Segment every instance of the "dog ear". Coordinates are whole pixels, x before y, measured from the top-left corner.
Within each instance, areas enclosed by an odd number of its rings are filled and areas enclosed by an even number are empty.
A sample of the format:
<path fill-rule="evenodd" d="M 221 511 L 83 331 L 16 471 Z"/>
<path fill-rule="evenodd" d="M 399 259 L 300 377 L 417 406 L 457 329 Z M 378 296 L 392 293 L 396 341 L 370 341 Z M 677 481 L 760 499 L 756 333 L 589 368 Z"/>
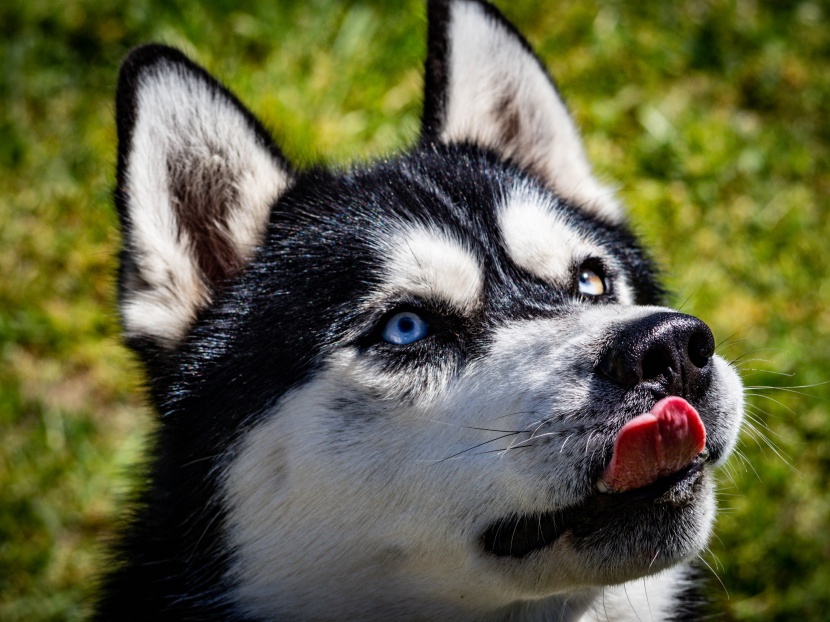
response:
<path fill-rule="evenodd" d="M 619 222 L 624 215 L 611 190 L 598 182 L 593 176 L 576 127 L 551 78 L 522 35 L 492 6 L 480 0 L 430 0 L 428 4 L 428 50 L 425 71 L 425 99 L 422 123 L 422 143 L 469 143 L 492 150 L 540 178 L 563 198 L 608 221 Z"/>
<path fill-rule="evenodd" d="M 115 197 L 124 236 L 120 277 L 120 311 L 127 340 L 149 342 L 168 350 L 176 346 L 191 327 L 199 311 L 205 307 L 221 286 L 234 277 L 243 267 L 264 235 L 272 205 L 290 186 L 293 173 L 263 127 L 231 93 L 177 50 L 155 44 L 135 49 L 126 59 L 120 72 L 117 94 L 118 164 Z"/>

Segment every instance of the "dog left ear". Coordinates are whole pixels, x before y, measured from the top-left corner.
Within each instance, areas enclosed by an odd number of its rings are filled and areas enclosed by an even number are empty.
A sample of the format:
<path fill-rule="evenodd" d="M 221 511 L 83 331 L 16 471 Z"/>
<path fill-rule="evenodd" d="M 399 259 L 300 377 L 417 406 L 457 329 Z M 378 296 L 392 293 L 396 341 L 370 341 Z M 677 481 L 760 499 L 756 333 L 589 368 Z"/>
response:
<path fill-rule="evenodd" d="M 234 96 L 204 70 L 173 48 L 150 44 L 132 51 L 122 66 L 117 91 L 118 165 L 115 198 L 123 233 L 120 279 L 120 310 L 125 335 L 133 345 L 149 343 L 166 350 L 174 350 L 190 330 L 200 312 L 209 305 L 215 294 L 242 270 L 265 234 L 272 206 L 293 182 L 293 172 L 264 128 Z"/>
<path fill-rule="evenodd" d="M 422 143 L 470 143 L 493 151 L 540 178 L 563 198 L 608 221 L 618 222 L 623 219 L 622 209 L 610 189 L 599 183 L 593 175 L 576 127 L 551 78 L 522 35 L 491 5 L 481 0 L 430 0 L 428 4 L 428 50 L 425 71 L 425 99 L 422 123 Z"/>

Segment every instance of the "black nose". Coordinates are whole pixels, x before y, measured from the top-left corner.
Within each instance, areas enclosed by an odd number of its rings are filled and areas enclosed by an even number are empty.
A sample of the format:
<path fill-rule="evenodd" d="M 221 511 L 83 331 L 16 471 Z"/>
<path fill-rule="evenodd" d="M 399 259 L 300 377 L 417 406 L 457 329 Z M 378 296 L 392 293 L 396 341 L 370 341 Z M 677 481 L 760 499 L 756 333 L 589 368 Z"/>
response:
<path fill-rule="evenodd" d="M 714 337 L 708 326 L 697 318 L 680 313 L 662 312 L 647 316 L 624 326 L 616 335 L 596 366 L 596 370 L 621 387 L 629 388 L 648 382 L 656 392 L 667 395 L 678 395 L 686 397 L 697 397 L 708 388 L 711 376 L 711 358 L 714 352 Z"/>

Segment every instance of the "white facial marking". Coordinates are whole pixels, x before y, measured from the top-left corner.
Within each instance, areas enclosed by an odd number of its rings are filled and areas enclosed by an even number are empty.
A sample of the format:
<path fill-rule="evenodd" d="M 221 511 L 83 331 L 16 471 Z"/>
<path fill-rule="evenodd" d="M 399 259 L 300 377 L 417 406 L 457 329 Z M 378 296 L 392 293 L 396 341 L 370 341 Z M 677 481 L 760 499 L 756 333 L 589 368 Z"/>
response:
<path fill-rule="evenodd" d="M 633 290 L 627 281 L 621 277 L 614 280 L 614 292 L 619 303 L 625 305 L 635 305 L 635 298 Z"/>
<path fill-rule="evenodd" d="M 481 266 L 470 250 L 466 249 L 462 243 L 436 229 L 412 227 L 393 237 L 384 252 L 387 257 L 386 284 L 391 289 L 410 293 L 415 296 L 426 299 L 436 299 L 450 304 L 461 312 L 470 312 L 478 305 L 483 287 L 483 275 Z"/>
<path fill-rule="evenodd" d="M 439 494 L 432 500 L 426 490 L 430 462 L 423 459 L 421 440 L 429 433 L 452 434 L 455 430 L 445 429 L 399 405 L 355 400 L 350 407 L 341 406 L 343 396 L 357 397 L 366 387 L 384 390 L 349 349 L 332 357 L 316 377 L 287 394 L 278 407 L 245 436 L 223 476 L 228 508 L 229 544 L 236 553 L 229 574 L 238 584 L 234 595 L 245 613 L 266 619 L 297 618 L 319 620 L 360 619 L 372 620 L 412 618 L 412 611 L 419 611 L 428 619 L 453 619 L 447 603 L 459 586 L 433 569 L 441 567 L 460 577 L 458 562 L 466 543 L 455 535 L 448 547 L 411 545 L 436 540 L 433 531 L 459 530 L 457 524 L 434 524 L 426 519 L 442 512 Z M 400 520 L 400 513 L 416 499 L 420 500 L 409 520 Z M 433 603 L 421 603 L 416 595 L 426 593 L 438 595 Z M 344 424 L 338 433 L 331 429 L 330 423 Z M 370 450 L 360 448 L 364 442 L 374 447 Z M 363 457 L 355 463 L 355 451 Z M 319 585 L 332 586 L 321 592 Z"/>
<path fill-rule="evenodd" d="M 518 266 L 544 280 L 562 285 L 571 279 L 574 261 L 602 255 L 602 251 L 569 226 L 565 220 L 547 200 L 539 194 L 520 189 L 510 196 L 507 203 L 500 212 L 499 219 L 504 243 L 511 258 Z"/>
<path fill-rule="evenodd" d="M 499 213 L 499 221 L 504 245 L 513 262 L 518 266 L 541 279 L 566 288 L 571 285 L 573 267 L 590 258 L 599 258 L 609 266 L 618 267 L 617 262 L 587 236 L 570 226 L 563 215 L 549 197 L 536 191 L 524 184 L 519 184 L 513 190 Z M 612 287 L 618 303 L 626 305 L 634 304 L 633 290 L 622 275 L 622 270 L 617 270 Z"/>
<path fill-rule="evenodd" d="M 234 553 L 229 576 L 235 583 L 234 598 L 244 613 L 273 620 L 294 615 L 303 619 L 429 619 L 482 620 L 498 609 L 506 619 L 535 612 L 540 620 L 560 612 L 574 613 L 570 619 L 603 620 L 602 610 L 591 610 L 583 586 L 630 580 L 626 570 L 601 561 L 609 555 L 626 555 L 626 544 L 612 540 L 583 551 L 567 535 L 520 563 L 509 565 L 481 554 L 478 536 L 489 523 L 518 512 L 524 514 L 577 505 L 594 489 L 583 475 L 587 460 L 610 442 L 601 412 L 590 422 L 580 418 L 597 401 L 580 363 L 595 358 L 609 329 L 668 309 L 593 304 L 567 318 L 514 321 L 498 329 L 486 354 L 462 372 L 402 400 L 401 387 L 412 389 L 412 370 L 389 371 L 387 379 L 378 376 L 375 362 L 349 347 L 328 356 L 315 374 L 285 395 L 277 406 L 244 434 L 227 461 L 223 479 L 229 546 Z M 676 582 L 667 573 L 647 580 L 648 601 L 639 586 L 607 587 L 609 619 L 635 620 L 651 611 L 657 620 L 668 618 L 669 599 L 659 594 Z M 705 491 L 678 537 L 662 539 L 655 570 L 694 554 L 707 540 L 714 513 L 714 502 Z M 728 438 L 739 421 L 740 389 L 733 369 L 717 367 L 718 408 L 729 421 L 710 427 L 711 438 Z M 650 560 L 635 556 L 628 560 L 638 574 Z"/>
<path fill-rule="evenodd" d="M 546 72 L 512 32 L 503 27 L 474 2 L 454 2 L 451 7 L 452 15 L 447 39 L 450 43 L 450 62 L 446 117 L 441 137 L 446 142 L 470 141 L 494 149 L 543 177 L 561 196 L 615 223 L 623 219 L 622 210 L 610 189 L 602 185 L 594 178 L 575 125 Z"/>
<path fill-rule="evenodd" d="M 186 68 L 175 63 L 164 62 L 142 73 L 137 89 L 136 118 L 128 154 L 125 189 L 130 222 L 128 245 L 133 252 L 139 279 L 134 283 L 127 282 L 127 293 L 122 309 L 125 331 L 128 336 L 151 336 L 168 345 L 175 343 L 185 334 L 198 310 L 210 301 L 211 289 L 200 269 L 190 237 L 180 226 L 176 210 L 187 210 L 191 206 L 178 204 L 179 198 L 171 195 L 171 178 L 181 172 L 182 179 L 174 180 L 187 186 L 188 199 L 217 202 L 215 197 L 204 196 L 219 186 L 226 189 L 234 204 L 226 206 L 225 222 L 216 224 L 241 258 L 247 258 L 262 236 L 273 201 L 287 188 L 290 178 L 261 143 L 240 112 L 228 99 Z"/>

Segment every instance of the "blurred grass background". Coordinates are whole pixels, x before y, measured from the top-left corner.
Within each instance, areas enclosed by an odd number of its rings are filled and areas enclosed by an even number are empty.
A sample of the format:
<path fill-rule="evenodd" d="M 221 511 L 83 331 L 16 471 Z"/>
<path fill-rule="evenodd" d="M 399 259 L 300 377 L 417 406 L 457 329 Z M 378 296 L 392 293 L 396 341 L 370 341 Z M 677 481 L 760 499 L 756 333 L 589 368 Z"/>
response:
<path fill-rule="evenodd" d="M 223 79 L 275 131 L 288 156 L 305 163 L 322 154 L 336 162 L 382 154 L 411 144 L 417 134 L 425 31 L 422 1 L 256 0 L 252 2 L 177 0 L 6 0 L 0 4 L 0 456 L 0 621 L 83 620 L 102 541 L 111 530 L 116 504 L 151 418 L 141 399 L 139 369 L 119 343 L 114 307 L 114 258 L 119 241 L 110 199 L 115 159 L 113 95 L 119 61 L 132 46 L 153 40 L 179 46 Z M 828 197 L 830 193 L 830 5 L 819 0 L 557 1 L 502 0 L 500 7 L 525 33 L 554 73 L 582 128 L 598 172 L 619 182 L 633 219 L 666 269 L 678 305 L 708 321 L 720 339 L 732 337 L 719 351 L 740 364 L 751 396 L 740 452 L 724 472 L 718 533 L 706 558 L 723 584 L 713 581 L 714 595 L 723 601 L 724 619 L 820 621 L 830 616 L 830 422 L 828 418 L 830 306 Z"/>

